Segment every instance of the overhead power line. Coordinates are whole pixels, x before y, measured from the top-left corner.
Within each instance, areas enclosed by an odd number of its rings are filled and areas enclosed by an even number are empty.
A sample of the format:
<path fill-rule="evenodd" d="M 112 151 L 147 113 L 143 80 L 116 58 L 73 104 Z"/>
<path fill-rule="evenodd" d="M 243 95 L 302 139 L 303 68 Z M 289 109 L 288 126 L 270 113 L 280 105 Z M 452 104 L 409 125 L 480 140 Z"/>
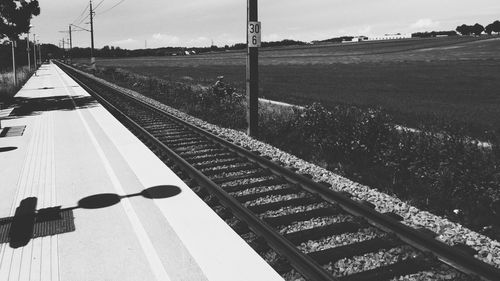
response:
<path fill-rule="evenodd" d="M 103 14 L 113 9 L 124 2 L 126 0 L 122 0 L 120 1 L 111 7 L 99 13 L 99 15 Z"/>
<path fill-rule="evenodd" d="M 101 5 L 105 0 L 101 0 L 96 6 L 93 10 L 96 11 Z"/>
<path fill-rule="evenodd" d="M 78 25 L 82 24 L 85 20 L 89 18 L 90 14 L 91 13 L 88 14 L 82 19 L 77 23 L 75 24 Z"/>
<path fill-rule="evenodd" d="M 74 24 L 81 19 L 84 14 L 86 13 L 89 6 L 89 4 L 87 4 L 81 13 L 73 22 Z"/>

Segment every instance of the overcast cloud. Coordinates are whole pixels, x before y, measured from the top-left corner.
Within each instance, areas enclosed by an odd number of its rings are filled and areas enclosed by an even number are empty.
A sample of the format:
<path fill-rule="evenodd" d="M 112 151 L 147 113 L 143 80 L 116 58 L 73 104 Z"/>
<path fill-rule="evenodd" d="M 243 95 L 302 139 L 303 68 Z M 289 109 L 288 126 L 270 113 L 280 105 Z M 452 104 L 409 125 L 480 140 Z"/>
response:
<path fill-rule="evenodd" d="M 452 0 L 284 0 L 259 0 L 259 19 L 262 23 L 263 37 L 264 41 L 288 39 L 311 41 L 345 35 L 381 35 L 387 33 L 409 33 L 417 31 L 450 30 L 463 23 L 472 24 L 477 22 L 485 25 L 500 19 L 500 0 L 480 0 L 474 1 Z M 126 0 L 111 10 L 104 12 L 122 0 L 104 0 L 97 10 L 94 24 L 95 32 L 95 45 L 99 48 L 108 45 L 134 49 L 144 47 L 146 42 L 149 48 L 168 46 L 208 46 L 212 43 L 221 46 L 245 41 L 246 0 L 141 0 Z M 88 0 L 40 0 L 41 15 L 33 19 L 33 31 L 42 42 L 57 44 L 67 34 L 59 31 L 67 31 L 69 24 L 75 22 L 88 4 Z M 73 32 L 73 45 L 83 47 L 90 46 L 90 35 L 87 31 Z M 88 18 L 80 22 L 81 27 L 89 28 Z M 94 0 L 94 6 L 98 5 L 102 0 Z"/>

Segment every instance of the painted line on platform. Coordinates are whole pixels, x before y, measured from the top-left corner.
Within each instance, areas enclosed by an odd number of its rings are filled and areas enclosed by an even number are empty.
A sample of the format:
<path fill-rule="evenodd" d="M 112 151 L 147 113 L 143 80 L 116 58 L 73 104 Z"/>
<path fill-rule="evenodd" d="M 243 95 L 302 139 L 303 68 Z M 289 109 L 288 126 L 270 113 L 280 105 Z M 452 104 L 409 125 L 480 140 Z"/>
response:
<path fill-rule="evenodd" d="M 152 270 L 157 280 L 162 281 L 169 281 L 171 280 L 164 267 L 147 233 L 141 223 L 128 198 L 123 198 L 121 203 L 126 214 L 130 221 L 143 250 L 150 264 Z M 79 109 L 77 111 L 80 118 L 102 162 L 115 190 L 120 194 L 126 194 L 104 152 L 100 146 L 96 138 Z M 57 75 L 62 84 L 66 85 L 59 72 L 60 71 L 58 67 L 54 65 L 56 69 Z M 76 109 L 76 105 L 67 87 L 64 88 L 67 94 L 71 99 Z"/>

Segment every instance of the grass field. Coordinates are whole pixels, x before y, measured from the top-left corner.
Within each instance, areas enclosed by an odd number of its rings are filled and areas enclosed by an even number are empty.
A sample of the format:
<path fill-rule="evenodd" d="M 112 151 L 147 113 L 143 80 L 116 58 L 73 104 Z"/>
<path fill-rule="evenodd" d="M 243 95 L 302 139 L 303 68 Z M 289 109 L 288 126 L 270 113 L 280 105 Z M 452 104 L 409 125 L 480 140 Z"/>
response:
<path fill-rule="evenodd" d="M 30 72 L 26 66 L 21 68 L 17 69 L 17 73 L 18 85 L 16 86 L 14 82 L 14 76 L 12 72 L 4 72 L 0 73 L 0 103 L 11 101 L 13 97 L 22 86 L 28 79 L 31 75 L 31 70 Z"/>
<path fill-rule="evenodd" d="M 267 98 L 301 104 L 322 101 L 325 105 L 352 104 L 360 106 L 380 107 L 392 114 L 396 121 L 409 126 L 432 125 L 440 120 L 455 121 L 466 125 L 468 133 L 481 137 L 486 129 L 500 132 L 500 81 L 497 76 L 500 71 L 500 37 L 450 37 L 448 38 L 418 39 L 350 44 L 322 45 L 261 49 L 260 56 L 260 95 Z M 117 67 L 136 73 L 176 81 L 180 80 L 205 85 L 213 84 L 217 75 L 224 75 L 227 82 L 240 89 L 245 89 L 245 51 L 231 51 L 229 52 L 177 57 L 154 57 L 98 59 L 98 66 Z"/>

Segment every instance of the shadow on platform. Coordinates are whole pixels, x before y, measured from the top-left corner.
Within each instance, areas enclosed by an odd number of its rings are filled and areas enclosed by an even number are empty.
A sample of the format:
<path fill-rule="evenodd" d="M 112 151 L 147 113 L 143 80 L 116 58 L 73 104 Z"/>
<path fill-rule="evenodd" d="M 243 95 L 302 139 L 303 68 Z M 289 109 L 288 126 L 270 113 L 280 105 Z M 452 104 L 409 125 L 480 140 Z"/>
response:
<path fill-rule="evenodd" d="M 7 147 L 0 147 L 0 153 L 5 152 L 7 152 L 12 151 L 17 149 L 17 147 L 9 146 Z"/>
<path fill-rule="evenodd" d="M 138 193 L 121 196 L 117 194 L 107 193 L 92 195 L 79 200 L 77 206 L 62 209 L 61 206 L 53 207 L 37 210 L 36 208 L 38 199 L 35 197 L 29 197 L 22 200 L 16 209 L 14 217 L 0 218 L 0 244 L 9 243 L 10 248 L 18 248 L 26 246 L 31 239 L 76 231 L 75 230 L 73 210 L 78 209 L 97 209 L 109 207 L 117 204 L 124 198 L 129 198 L 139 196 L 149 199 L 162 199 L 172 197 L 181 193 L 181 189 L 176 186 L 165 185 L 148 188 Z"/>
<path fill-rule="evenodd" d="M 78 96 L 70 98 L 69 96 L 50 96 L 52 97 L 34 98 L 21 98 L 17 97 L 12 101 L 10 106 L 15 106 L 15 108 L 7 119 L 11 119 L 17 117 L 36 115 L 46 111 L 68 111 L 83 108 L 87 108 L 97 106 L 98 102 L 94 98 L 90 96 Z"/>

